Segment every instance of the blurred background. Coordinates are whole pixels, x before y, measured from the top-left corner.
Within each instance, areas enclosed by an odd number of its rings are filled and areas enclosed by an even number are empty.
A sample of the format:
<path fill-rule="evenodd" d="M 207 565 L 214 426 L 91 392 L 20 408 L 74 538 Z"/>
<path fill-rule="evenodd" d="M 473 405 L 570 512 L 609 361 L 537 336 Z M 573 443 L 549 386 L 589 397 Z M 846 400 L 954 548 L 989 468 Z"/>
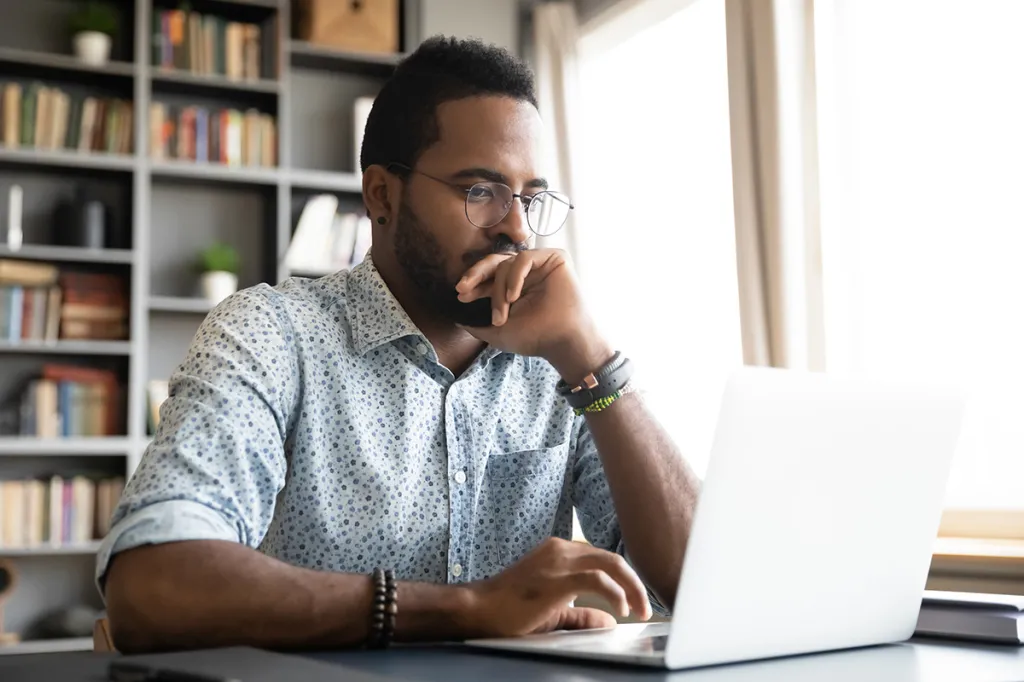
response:
<path fill-rule="evenodd" d="M 701 475 L 708 464 L 721 390 L 729 370 L 747 364 L 961 382 L 972 390 L 971 412 L 951 477 L 928 587 L 1024 594 L 1024 267 L 1024 211 L 1018 198 L 1024 179 L 1024 101 L 1017 94 L 1024 58 L 1024 4 L 1016 0 L 485 0 L 123 0 L 0 0 L 0 653 L 91 648 L 91 621 L 101 603 L 92 578 L 95 555 L 112 507 L 150 439 L 167 381 L 207 311 L 235 289 L 294 276 L 317 276 L 356 264 L 368 248 L 369 225 L 362 216 L 357 156 L 364 119 L 378 90 L 401 56 L 435 33 L 480 38 L 526 58 L 536 73 L 545 132 L 542 172 L 576 201 L 572 221 L 547 243 L 570 250 L 594 312 L 610 338 L 637 361 L 649 402 Z"/>

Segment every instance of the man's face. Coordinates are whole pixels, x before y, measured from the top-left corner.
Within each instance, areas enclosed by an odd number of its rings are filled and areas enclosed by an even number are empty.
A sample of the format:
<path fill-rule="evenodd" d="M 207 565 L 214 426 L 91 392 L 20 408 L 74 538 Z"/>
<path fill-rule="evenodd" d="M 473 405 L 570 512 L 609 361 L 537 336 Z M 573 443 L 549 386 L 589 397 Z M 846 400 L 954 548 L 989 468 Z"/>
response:
<path fill-rule="evenodd" d="M 491 252 L 513 252 L 527 248 L 531 236 L 521 202 L 516 198 L 507 216 L 496 225 L 483 229 L 472 224 L 466 214 L 466 193 L 459 188 L 469 189 L 476 182 L 501 181 L 517 193 L 532 194 L 539 190 L 534 168 L 534 149 L 540 134 L 540 117 L 531 104 L 504 97 L 475 97 L 444 103 L 437 110 L 440 139 L 421 155 L 414 169 L 456 185 L 451 186 L 417 173 L 410 174 L 404 185 L 394 237 L 395 257 L 413 284 L 424 305 L 444 319 L 469 326 L 484 326 L 491 323 L 490 299 L 465 304 L 458 301 L 455 285 L 469 267 Z"/>

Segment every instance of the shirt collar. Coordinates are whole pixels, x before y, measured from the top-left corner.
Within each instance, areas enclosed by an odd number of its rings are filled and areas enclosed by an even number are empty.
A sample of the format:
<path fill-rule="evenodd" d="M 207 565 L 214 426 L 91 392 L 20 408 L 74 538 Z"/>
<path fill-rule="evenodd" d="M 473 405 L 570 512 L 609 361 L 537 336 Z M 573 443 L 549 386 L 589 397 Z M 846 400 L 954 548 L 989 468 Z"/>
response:
<path fill-rule="evenodd" d="M 406 336 L 416 336 L 429 346 L 429 342 L 402 307 L 380 275 L 368 253 L 362 262 L 350 270 L 347 280 L 346 315 L 351 330 L 355 353 L 361 356 L 368 351 Z M 486 363 L 505 352 L 489 345 L 480 353 L 480 360 Z M 527 357 L 527 370 L 532 364 Z"/>
<path fill-rule="evenodd" d="M 349 324 L 356 353 L 361 355 L 379 346 L 403 337 L 413 335 L 423 337 L 422 333 L 412 321 L 385 283 L 368 254 L 363 262 L 352 268 L 347 279 L 346 316 Z"/>

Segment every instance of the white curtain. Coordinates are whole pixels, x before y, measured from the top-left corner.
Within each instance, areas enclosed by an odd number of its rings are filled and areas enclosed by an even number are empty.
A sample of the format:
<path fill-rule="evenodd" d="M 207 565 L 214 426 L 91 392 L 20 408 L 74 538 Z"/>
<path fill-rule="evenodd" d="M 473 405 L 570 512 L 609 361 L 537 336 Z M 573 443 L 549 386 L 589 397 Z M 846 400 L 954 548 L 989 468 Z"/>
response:
<path fill-rule="evenodd" d="M 745 364 L 821 370 L 825 367 L 818 191 L 817 139 L 815 97 L 813 0 L 726 0 L 737 261 Z"/>
<path fill-rule="evenodd" d="M 539 109 L 544 125 L 544 133 L 539 151 L 541 167 L 552 188 L 558 189 L 574 199 L 573 175 L 574 161 L 573 121 L 578 121 L 578 40 L 579 30 L 576 12 L 572 2 L 553 2 L 536 5 L 533 16 L 534 36 L 534 63 Z M 575 212 L 570 212 L 570 216 L 563 228 L 553 236 L 538 238 L 537 246 L 541 248 L 562 248 L 576 256 Z"/>

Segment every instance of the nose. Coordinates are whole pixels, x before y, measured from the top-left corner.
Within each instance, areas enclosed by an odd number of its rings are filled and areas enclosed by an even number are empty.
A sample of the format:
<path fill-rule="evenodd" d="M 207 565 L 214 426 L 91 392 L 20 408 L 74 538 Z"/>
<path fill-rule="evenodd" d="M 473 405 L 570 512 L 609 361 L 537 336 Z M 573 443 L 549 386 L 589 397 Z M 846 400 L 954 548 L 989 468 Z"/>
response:
<path fill-rule="evenodd" d="M 504 235 L 514 243 L 518 245 L 528 242 L 531 233 L 527 220 L 523 203 L 520 198 L 516 197 L 504 218 L 495 225 L 488 229 L 488 237 L 494 242 L 500 235 Z"/>

